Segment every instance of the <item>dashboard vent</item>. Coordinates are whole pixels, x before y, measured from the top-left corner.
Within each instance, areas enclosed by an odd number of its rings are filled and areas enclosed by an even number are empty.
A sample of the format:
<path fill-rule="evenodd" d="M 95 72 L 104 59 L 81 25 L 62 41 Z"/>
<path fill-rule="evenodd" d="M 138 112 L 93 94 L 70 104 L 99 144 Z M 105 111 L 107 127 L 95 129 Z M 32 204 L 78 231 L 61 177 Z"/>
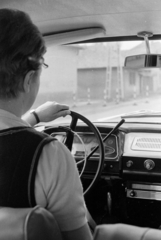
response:
<path fill-rule="evenodd" d="M 140 137 L 136 137 L 133 142 L 132 145 L 132 150 L 137 150 L 148 151 L 146 150 L 152 151 L 161 152 L 161 138 L 156 137 L 150 138 Z"/>

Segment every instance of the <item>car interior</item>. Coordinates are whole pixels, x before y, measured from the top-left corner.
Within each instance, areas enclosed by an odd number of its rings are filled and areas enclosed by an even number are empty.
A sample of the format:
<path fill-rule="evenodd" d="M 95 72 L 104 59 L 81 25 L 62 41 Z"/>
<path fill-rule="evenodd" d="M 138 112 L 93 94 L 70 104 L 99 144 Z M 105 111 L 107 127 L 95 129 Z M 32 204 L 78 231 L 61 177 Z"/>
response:
<path fill-rule="evenodd" d="M 30 15 L 33 22 L 37 25 L 45 40 L 47 47 L 45 61 L 50 67 L 42 73 L 42 83 L 39 94 L 34 106 L 50 100 L 69 104 L 72 114 L 68 117 L 47 123 L 41 123 L 35 126 L 35 130 L 44 132 L 64 143 L 71 152 L 76 162 L 84 191 L 84 197 L 89 213 L 89 224 L 94 232 L 94 240 L 140 240 L 153 240 L 161 239 L 161 110 L 161 1 L 157 0 L 72 0 L 0 0 L 0 8 L 12 8 L 24 11 Z M 47 239 L 62 239 L 52 233 Z M 42 239 L 34 236 L 30 239 Z M 48 227 L 46 231 L 52 230 Z"/>

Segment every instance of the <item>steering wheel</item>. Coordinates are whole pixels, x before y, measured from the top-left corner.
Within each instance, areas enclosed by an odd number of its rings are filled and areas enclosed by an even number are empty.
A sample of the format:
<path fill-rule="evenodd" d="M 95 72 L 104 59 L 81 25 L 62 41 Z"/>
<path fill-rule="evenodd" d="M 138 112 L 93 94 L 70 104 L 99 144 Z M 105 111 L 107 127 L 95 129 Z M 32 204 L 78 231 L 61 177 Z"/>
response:
<path fill-rule="evenodd" d="M 79 119 L 83 122 L 87 124 L 87 125 L 94 134 L 97 139 L 98 144 L 97 149 L 99 146 L 100 151 L 99 155 L 99 159 L 97 169 L 91 182 L 87 188 L 84 192 L 84 195 L 86 195 L 93 187 L 99 178 L 101 174 L 104 164 L 104 146 L 101 135 L 99 131 L 95 125 L 92 122 L 82 115 L 78 113 L 71 111 L 71 121 L 69 127 L 56 127 L 61 131 L 62 129 L 67 133 L 65 142 L 64 143 L 70 151 L 72 150 L 72 146 L 74 138 L 74 133 Z M 84 165 L 89 159 L 95 151 L 95 148 L 87 157 L 86 162 L 84 158 Z M 48 129 L 46 129 L 45 132 L 48 132 Z M 81 161 L 77 164 L 82 163 L 82 161 Z M 86 167 L 83 167 L 83 172 L 85 168 Z M 49 129 L 51 129 L 50 127 Z"/>

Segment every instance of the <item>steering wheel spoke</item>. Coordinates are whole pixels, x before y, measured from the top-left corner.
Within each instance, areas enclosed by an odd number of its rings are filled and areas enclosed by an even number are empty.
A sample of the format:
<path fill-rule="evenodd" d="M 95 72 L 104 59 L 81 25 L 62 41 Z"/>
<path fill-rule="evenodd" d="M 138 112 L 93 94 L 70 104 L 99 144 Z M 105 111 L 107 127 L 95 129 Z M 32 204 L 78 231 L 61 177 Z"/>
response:
<path fill-rule="evenodd" d="M 76 161 L 77 166 L 78 166 L 83 163 L 85 162 L 85 158 L 81 160 L 77 162 Z"/>

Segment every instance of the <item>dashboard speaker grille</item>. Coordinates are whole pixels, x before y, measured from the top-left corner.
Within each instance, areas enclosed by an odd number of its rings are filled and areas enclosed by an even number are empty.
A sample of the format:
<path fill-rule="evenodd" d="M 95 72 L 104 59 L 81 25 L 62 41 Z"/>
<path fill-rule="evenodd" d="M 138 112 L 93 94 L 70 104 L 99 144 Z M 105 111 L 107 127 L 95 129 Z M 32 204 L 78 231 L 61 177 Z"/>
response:
<path fill-rule="evenodd" d="M 150 138 L 135 137 L 135 138 L 132 144 L 132 150 L 136 150 L 145 151 L 149 150 L 150 151 L 155 151 L 159 152 L 157 151 L 161 152 L 161 138 L 156 137 Z"/>

